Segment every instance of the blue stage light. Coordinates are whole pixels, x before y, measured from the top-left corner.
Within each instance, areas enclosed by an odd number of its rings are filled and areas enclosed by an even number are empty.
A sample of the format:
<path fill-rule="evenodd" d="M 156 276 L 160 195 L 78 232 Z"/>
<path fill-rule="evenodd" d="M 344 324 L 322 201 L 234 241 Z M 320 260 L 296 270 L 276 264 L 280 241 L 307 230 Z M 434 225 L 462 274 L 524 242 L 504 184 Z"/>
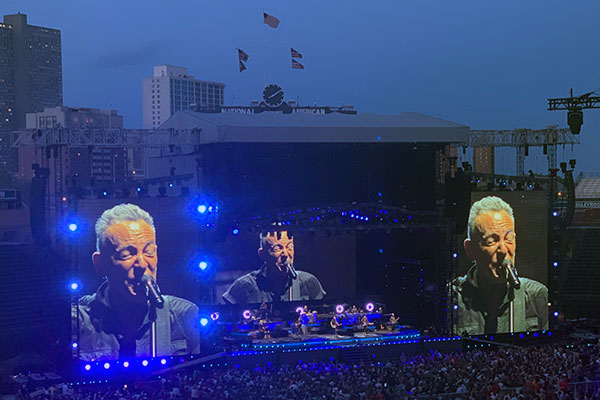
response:
<path fill-rule="evenodd" d="M 371 312 L 374 310 L 374 304 L 372 303 L 367 303 L 365 307 L 366 311 Z"/>
<path fill-rule="evenodd" d="M 86 364 L 84 367 L 84 368 L 86 371 L 90 371 L 91 370 L 91 366 L 90 364 Z"/>
<path fill-rule="evenodd" d="M 172 188 L 173 187 L 173 183 L 169 183 L 169 187 Z"/>
<path fill-rule="evenodd" d="M 199 269 L 203 271 L 207 269 L 208 267 L 208 263 L 206 261 L 202 261 L 198 263 L 198 265 Z"/>
<path fill-rule="evenodd" d="M 137 192 L 141 192 L 141 187 L 138 187 L 136 188 Z"/>
<path fill-rule="evenodd" d="M 553 313 L 554 317 L 558 317 L 559 316 L 559 312 L 556 311 Z"/>
<path fill-rule="evenodd" d="M 232 231 L 233 235 L 237 235 L 239 234 L 239 230 L 238 228 L 234 228 Z"/>
<path fill-rule="evenodd" d="M 103 364 L 104 368 L 108 370 L 110 367 L 110 363 L 107 362 Z"/>
<path fill-rule="evenodd" d="M 558 212 L 557 211 L 553 211 L 552 215 L 555 217 L 558 216 Z"/>
<path fill-rule="evenodd" d="M 164 365 L 167 363 L 167 360 L 163 358 L 163 360 L 162 358 L 160 362 L 163 366 Z"/>
<path fill-rule="evenodd" d="M 459 306 L 458 308 L 458 305 L 454 305 L 453 308 L 454 310 L 458 310 Z"/>
<path fill-rule="evenodd" d="M 244 310 L 242 314 L 242 315 L 244 318 L 245 319 L 250 319 L 252 316 L 252 314 L 250 310 Z"/>
<path fill-rule="evenodd" d="M 340 304 L 341 305 L 337 305 L 335 311 L 336 309 L 336 313 L 340 314 L 344 312 L 344 306 Z"/>
<path fill-rule="evenodd" d="M 68 230 L 72 232 L 76 232 L 78 228 L 78 225 L 75 223 L 69 223 L 68 226 Z"/>
<path fill-rule="evenodd" d="M 198 205 L 197 210 L 200 214 L 204 214 L 207 210 L 209 208 L 205 205 Z"/>
<path fill-rule="evenodd" d="M 457 258 L 458 256 L 458 254 L 456 253 L 454 253 L 452 254 L 453 258 Z"/>
<path fill-rule="evenodd" d="M 208 324 L 208 319 L 205 317 L 204 317 L 200 319 L 200 325 L 204 327 L 205 326 Z"/>
<path fill-rule="evenodd" d="M 559 263 L 555 261 L 554 263 L 553 261 L 553 266 L 556 267 L 558 267 Z"/>
<path fill-rule="evenodd" d="M 129 363 L 128 361 L 124 361 L 123 363 L 123 367 L 126 368 L 128 368 L 130 364 Z"/>
<path fill-rule="evenodd" d="M 78 343 L 77 342 L 73 342 L 72 344 L 72 348 L 75 349 L 78 347 Z"/>
<path fill-rule="evenodd" d="M 73 280 L 69 282 L 68 287 L 69 291 L 73 292 L 71 293 L 76 293 L 80 291 L 81 289 L 81 283 L 77 280 Z"/>
<path fill-rule="evenodd" d="M 147 360 L 143 360 L 142 363 L 142 364 L 144 367 L 148 366 L 149 362 Z"/>
<path fill-rule="evenodd" d="M 213 312 L 210 316 L 210 318 L 214 321 L 218 320 L 220 316 L 220 313 L 218 312 Z"/>

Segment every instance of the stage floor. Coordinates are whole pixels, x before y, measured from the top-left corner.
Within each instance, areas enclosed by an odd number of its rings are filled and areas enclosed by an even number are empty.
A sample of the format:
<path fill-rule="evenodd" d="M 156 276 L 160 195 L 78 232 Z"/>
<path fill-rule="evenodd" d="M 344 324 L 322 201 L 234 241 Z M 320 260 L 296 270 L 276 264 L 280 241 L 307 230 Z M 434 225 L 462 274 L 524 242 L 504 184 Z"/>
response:
<path fill-rule="evenodd" d="M 333 333 L 309 333 L 305 335 L 293 334 L 285 337 L 275 338 L 271 338 L 253 339 L 251 343 L 246 343 L 241 346 L 247 349 L 251 348 L 263 350 L 289 348 L 296 348 L 300 347 L 306 349 L 316 347 L 328 346 L 343 347 L 348 346 L 367 345 L 370 343 L 376 343 L 380 344 L 419 340 L 420 336 L 419 331 L 413 328 L 406 327 L 402 329 L 393 331 L 385 330 L 372 330 L 366 333 L 362 332 L 354 332 L 353 335 L 337 335 Z"/>

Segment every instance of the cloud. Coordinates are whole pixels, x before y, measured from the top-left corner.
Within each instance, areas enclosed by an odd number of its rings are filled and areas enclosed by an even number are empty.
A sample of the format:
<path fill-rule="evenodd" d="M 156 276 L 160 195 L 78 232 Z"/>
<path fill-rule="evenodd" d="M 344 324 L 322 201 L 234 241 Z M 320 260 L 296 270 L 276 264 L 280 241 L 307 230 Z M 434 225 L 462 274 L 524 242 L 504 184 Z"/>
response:
<path fill-rule="evenodd" d="M 98 56 L 92 61 L 94 65 L 101 68 L 116 68 L 140 65 L 155 57 L 159 51 L 164 48 L 163 44 L 159 42 L 151 42 L 138 45 L 131 45 L 127 48 L 113 49 L 106 53 Z"/>

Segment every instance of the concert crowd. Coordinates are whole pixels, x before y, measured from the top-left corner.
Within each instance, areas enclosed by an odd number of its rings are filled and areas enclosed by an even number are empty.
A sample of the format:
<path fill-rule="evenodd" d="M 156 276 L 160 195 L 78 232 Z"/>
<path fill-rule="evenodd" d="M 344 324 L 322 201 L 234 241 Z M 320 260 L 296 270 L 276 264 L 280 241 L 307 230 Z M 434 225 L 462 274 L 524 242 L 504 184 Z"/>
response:
<path fill-rule="evenodd" d="M 121 400 L 167 399 L 171 400 L 188 399 L 291 399 L 372 400 L 420 398 L 480 400 L 541 400 L 600 399 L 600 345 L 579 344 L 570 345 L 461 351 L 444 354 L 433 352 L 391 362 L 352 366 L 337 362 L 321 363 L 302 363 L 278 367 L 258 366 L 252 370 L 234 366 L 229 369 L 197 369 L 165 376 L 151 384 L 126 385 L 105 384 L 86 387 L 80 386 L 69 386 L 60 391 L 50 390 L 32 397 L 41 399 L 90 400 L 114 399 Z M 23 387 L 17 392 L 17 399 L 29 399 L 34 390 Z M 580 382 L 590 382 L 587 386 Z"/>

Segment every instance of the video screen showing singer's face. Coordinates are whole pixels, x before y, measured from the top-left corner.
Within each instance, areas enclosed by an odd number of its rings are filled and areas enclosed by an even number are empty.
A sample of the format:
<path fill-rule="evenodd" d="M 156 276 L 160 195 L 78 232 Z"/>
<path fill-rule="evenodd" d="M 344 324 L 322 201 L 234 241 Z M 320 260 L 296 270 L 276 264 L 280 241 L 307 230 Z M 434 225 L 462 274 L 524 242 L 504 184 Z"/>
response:
<path fill-rule="evenodd" d="M 198 306 L 182 298 L 165 294 L 149 297 L 147 288 L 148 282 L 156 282 L 158 274 L 158 249 L 153 218 L 148 212 L 133 204 L 121 204 L 103 212 L 96 223 L 97 247 L 91 258 L 97 274 L 106 278 L 94 292 L 80 297 L 72 306 L 72 321 L 78 330 L 77 345 L 76 349 L 78 358 L 85 361 L 121 359 L 145 356 L 166 356 L 198 353 L 199 338 L 197 326 Z"/>
<path fill-rule="evenodd" d="M 223 300 L 227 303 L 235 304 L 262 303 L 282 301 L 319 300 L 323 299 L 326 295 L 321 283 L 317 277 L 311 273 L 298 269 L 294 265 L 294 237 L 292 233 L 287 231 L 273 231 L 260 233 L 260 246 L 258 250 L 258 257 L 262 264 L 259 269 L 248 273 L 239 277 L 230 285 L 222 296 Z"/>
<path fill-rule="evenodd" d="M 263 261 L 269 270 L 274 274 L 287 276 L 287 267 L 294 264 L 294 239 L 292 235 L 288 236 L 288 231 L 283 231 L 272 234 L 261 236 L 261 245 L 258 251 L 259 258 Z"/>
<path fill-rule="evenodd" d="M 524 194 L 519 197 L 512 195 L 516 210 L 505 200 L 495 195 L 484 197 L 472 203 L 469 215 L 467 237 L 464 241 L 465 256 L 470 264 L 463 274 L 452 281 L 454 316 L 454 331 L 460 335 L 470 335 L 533 331 L 548 329 L 548 291 L 545 284 L 535 279 L 546 281 L 544 256 L 540 257 L 537 253 L 545 252 L 545 248 L 537 248 L 545 240 L 546 230 L 543 224 L 530 225 L 525 222 L 537 213 L 545 214 L 545 199 L 541 199 L 539 207 L 536 206 L 537 195 L 533 194 L 529 200 Z M 523 262 L 517 260 L 517 237 L 525 239 Z M 517 236 L 517 218 L 522 218 L 524 225 Z"/>

